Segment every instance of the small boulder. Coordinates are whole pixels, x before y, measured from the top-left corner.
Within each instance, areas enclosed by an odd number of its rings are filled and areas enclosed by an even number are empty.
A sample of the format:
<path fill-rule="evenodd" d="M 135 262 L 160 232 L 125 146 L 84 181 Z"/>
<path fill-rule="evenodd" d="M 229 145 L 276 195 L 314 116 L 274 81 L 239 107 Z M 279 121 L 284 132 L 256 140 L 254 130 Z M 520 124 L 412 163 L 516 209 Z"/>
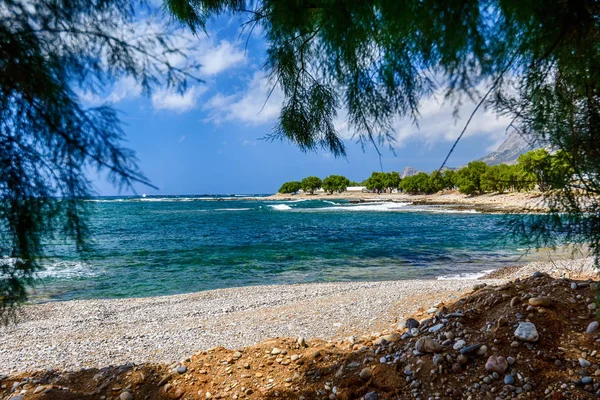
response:
<path fill-rule="evenodd" d="M 540 307 L 550 307 L 552 304 L 552 299 L 548 297 L 533 297 L 528 300 L 528 302 L 531 306 Z"/>
<path fill-rule="evenodd" d="M 591 321 L 586 330 L 586 333 L 589 334 L 594 333 L 598 328 L 600 324 L 599 325 L 598 321 Z"/>
<path fill-rule="evenodd" d="M 418 328 L 420 324 L 416 319 L 412 318 L 408 318 L 405 323 L 405 327 L 408 329 Z"/>
<path fill-rule="evenodd" d="M 369 367 L 365 367 L 367 368 L 364 368 L 360 371 L 359 376 L 361 379 L 366 381 L 370 379 L 372 376 L 372 372 L 370 368 Z"/>
<path fill-rule="evenodd" d="M 485 369 L 489 372 L 495 372 L 499 374 L 503 374 L 508 368 L 508 362 L 504 356 L 490 356 L 487 361 L 485 365 Z"/>
<path fill-rule="evenodd" d="M 415 345 L 415 349 L 419 352 L 424 353 L 433 353 L 437 352 L 441 350 L 441 345 L 436 341 L 428 337 L 425 337 L 418 340 Z"/>
<path fill-rule="evenodd" d="M 388 335 L 385 335 L 380 337 L 374 341 L 373 340 L 373 345 L 377 345 L 375 346 L 381 345 L 386 343 L 395 342 L 401 340 L 401 335 L 396 333 Z"/>
<path fill-rule="evenodd" d="M 121 393 L 119 397 L 120 400 L 133 400 L 133 396 L 130 392 L 126 391 L 125 391 Z"/>
<path fill-rule="evenodd" d="M 529 322 L 520 322 L 517 328 L 514 333 L 515 337 L 521 340 L 529 342 L 535 342 L 539 339 L 539 335 L 537 331 L 536 327 L 533 323 Z"/>

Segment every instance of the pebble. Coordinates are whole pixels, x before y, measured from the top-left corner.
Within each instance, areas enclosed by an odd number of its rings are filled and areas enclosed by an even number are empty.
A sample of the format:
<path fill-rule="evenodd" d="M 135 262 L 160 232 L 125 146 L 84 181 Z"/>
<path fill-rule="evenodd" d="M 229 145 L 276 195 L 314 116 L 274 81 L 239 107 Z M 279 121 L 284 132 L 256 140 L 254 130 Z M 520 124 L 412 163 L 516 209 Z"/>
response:
<path fill-rule="evenodd" d="M 306 341 L 304 337 L 299 337 L 297 341 L 299 346 L 302 347 L 307 347 L 307 345 Z"/>
<path fill-rule="evenodd" d="M 487 361 L 485 365 L 485 369 L 490 372 L 496 372 L 502 375 L 508 368 L 508 363 L 505 357 L 501 356 L 490 356 Z"/>
<path fill-rule="evenodd" d="M 130 392 L 126 391 L 125 391 L 121 393 L 119 397 L 120 400 L 133 400 L 133 396 Z"/>
<path fill-rule="evenodd" d="M 593 379 L 589 376 L 586 376 L 582 378 L 581 381 L 582 384 L 588 384 L 592 383 Z"/>
<path fill-rule="evenodd" d="M 504 378 L 504 384 L 507 385 L 513 385 L 515 381 L 513 376 L 511 375 L 506 375 Z"/>
<path fill-rule="evenodd" d="M 482 343 L 478 343 L 478 344 L 471 345 L 461 348 L 460 351 L 461 354 L 468 354 L 481 348 L 483 345 Z M 485 350 L 487 351 L 487 347 Z"/>
<path fill-rule="evenodd" d="M 444 324 L 442 323 L 435 325 L 429 328 L 429 332 L 432 333 L 434 333 L 440 330 L 444 327 Z"/>
<path fill-rule="evenodd" d="M 510 304 L 511 307 L 516 307 L 521 301 L 520 297 L 516 296 L 511 299 Z"/>
<path fill-rule="evenodd" d="M 466 341 L 464 340 L 459 340 L 453 345 L 453 349 L 455 350 L 459 350 L 466 346 Z"/>
<path fill-rule="evenodd" d="M 595 310 L 597 307 L 596 303 L 591 303 L 587 306 L 589 310 Z"/>
<path fill-rule="evenodd" d="M 396 333 L 388 335 L 385 335 L 380 337 L 373 342 L 374 345 L 379 345 L 392 342 L 396 342 L 400 340 L 401 340 L 401 335 Z"/>
<path fill-rule="evenodd" d="M 438 308 L 437 307 L 433 307 L 429 309 L 426 312 L 429 314 L 433 314 L 437 312 L 438 310 Z"/>
<path fill-rule="evenodd" d="M 532 275 L 533 278 L 540 278 L 544 276 L 544 273 L 543 273 L 539 271 L 535 271 Z"/>
<path fill-rule="evenodd" d="M 420 324 L 416 319 L 412 318 L 408 318 L 405 323 L 405 327 L 408 329 L 418 328 Z"/>
<path fill-rule="evenodd" d="M 437 352 L 441 349 L 441 345 L 439 343 L 432 339 L 427 337 L 425 337 L 418 340 L 415 345 L 415 349 L 419 352 L 424 353 L 433 353 Z"/>
<path fill-rule="evenodd" d="M 509 356 L 508 358 L 507 356 L 507 361 L 509 365 L 514 365 L 516 361 L 517 360 L 513 357 Z"/>
<path fill-rule="evenodd" d="M 598 329 L 599 325 L 598 321 L 591 321 L 586 330 L 586 334 L 590 334 L 594 332 Z"/>
<path fill-rule="evenodd" d="M 573 289 L 574 290 L 578 288 L 577 284 L 574 282 L 572 282 L 570 286 L 572 290 Z"/>
<path fill-rule="evenodd" d="M 455 336 L 454 332 L 450 331 L 446 332 L 445 335 L 446 339 L 451 340 L 452 340 L 456 337 Z"/>
<path fill-rule="evenodd" d="M 521 340 L 529 342 L 535 342 L 539 339 L 539 335 L 537 331 L 536 327 L 533 323 L 529 322 L 520 322 L 517 328 L 514 333 L 515 337 Z"/>
<path fill-rule="evenodd" d="M 585 359 L 583 358 L 579 358 L 578 360 L 581 367 L 586 368 L 592 365 L 591 364 L 591 363 Z"/>
<path fill-rule="evenodd" d="M 181 366 L 177 368 L 176 367 L 176 372 L 180 373 L 178 374 L 183 374 L 187 372 L 187 368 L 184 364 L 183 366 Z"/>
<path fill-rule="evenodd" d="M 488 347 L 486 345 L 482 345 L 476 352 L 476 355 L 480 357 L 481 357 L 485 356 L 488 350 Z"/>
<path fill-rule="evenodd" d="M 372 372 L 370 368 L 368 366 L 360 371 L 359 376 L 361 379 L 365 380 L 365 381 L 370 379 L 372 375 Z"/>
<path fill-rule="evenodd" d="M 539 307 L 549 307 L 552 303 L 552 299 L 548 297 L 534 297 L 529 299 L 528 303 L 532 306 Z"/>
<path fill-rule="evenodd" d="M 277 348 L 273 348 L 271 352 L 272 355 L 277 355 L 281 353 L 281 350 Z"/>
<path fill-rule="evenodd" d="M 452 366 L 452 371 L 456 373 L 458 373 L 462 372 L 462 367 L 460 363 L 453 363 Z"/>
<path fill-rule="evenodd" d="M 375 392 L 369 392 L 364 396 L 364 400 L 378 400 L 378 394 Z"/>

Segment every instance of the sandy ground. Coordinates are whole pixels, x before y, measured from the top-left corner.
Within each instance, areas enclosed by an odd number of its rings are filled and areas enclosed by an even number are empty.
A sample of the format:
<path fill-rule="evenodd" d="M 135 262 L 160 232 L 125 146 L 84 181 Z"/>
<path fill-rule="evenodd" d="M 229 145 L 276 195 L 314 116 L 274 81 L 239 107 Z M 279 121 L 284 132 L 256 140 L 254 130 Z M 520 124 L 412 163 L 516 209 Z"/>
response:
<path fill-rule="evenodd" d="M 506 269 L 496 275 L 499 279 L 475 280 L 410 280 L 379 282 L 333 283 L 246 287 L 218 290 L 183 295 L 135 299 L 70 301 L 23 306 L 19 323 L 0 329 L 0 373 L 51 368 L 74 369 L 122 364 L 128 362 L 171 362 L 179 360 L 197 351 L 220 345 L 233 348 L 249 345 L 271 338 L 282 337 L 299 337 L 329 339 L 374 332 L 396 326 L 398 322 L 421 308 L 427 309 L 441 302 L 448 302 L 470 290 L 474 284 L 500 284 L 519 276 L 527 276 L 537 269 L 559 276 L 593 274 L 591 259 L 529 264 L 521 268 Z"/>
<path fill-rule="evenodd" d="M 411 195 L 399 193 L 384 194 L 364 193 L 350 193 L 346 192 L 339 194 L 338 193 L 330 195 L 321 193 L 312 195 L 304 194 L 291 195 L 283 194 L 276 194 L 265 199 L 291 200 L 301 198 L 324 199 L 342 199 L 364 201 L 387 201 L 410 202 L 417 204 L 443 205 L 460 209 L 467 208 L 487 212 L 522 212 L 535 211 L 539 212 L 545 210 L 543 198 L 541 194 L 536 192 L 520 193 L 492 194 L 486 194 L 478 196 L 467 196 L 454 191 L 440 193 L 431 195 Z"/>

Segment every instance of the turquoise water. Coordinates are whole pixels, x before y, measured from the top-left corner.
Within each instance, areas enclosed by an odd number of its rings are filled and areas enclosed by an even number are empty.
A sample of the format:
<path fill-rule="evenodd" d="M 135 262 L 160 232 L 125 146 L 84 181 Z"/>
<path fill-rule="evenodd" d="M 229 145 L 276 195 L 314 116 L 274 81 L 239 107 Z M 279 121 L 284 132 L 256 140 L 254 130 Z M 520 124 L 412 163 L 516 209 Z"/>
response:
<path fill-rule="evenodd" d="M 210 197 L 148 197 L 144 198 L 105 198 L 90 202 L 93 250 L 85 255 L 84 261 L 77 257 L 69 246 L 55 245 L 45 263 L 47 269 L 41 272 L 35 294 L 37 298 L 54 300 L 156 296 L 249 285 L 312 282 L 408 279 L 472 274 L 515 262 L 521 254 L 519 246 L 501 226 L 503 216 L 399 203 L 371 203 L 351 204 L 347 202 L 320 200 L 298 201 L 223 200 Z"/>

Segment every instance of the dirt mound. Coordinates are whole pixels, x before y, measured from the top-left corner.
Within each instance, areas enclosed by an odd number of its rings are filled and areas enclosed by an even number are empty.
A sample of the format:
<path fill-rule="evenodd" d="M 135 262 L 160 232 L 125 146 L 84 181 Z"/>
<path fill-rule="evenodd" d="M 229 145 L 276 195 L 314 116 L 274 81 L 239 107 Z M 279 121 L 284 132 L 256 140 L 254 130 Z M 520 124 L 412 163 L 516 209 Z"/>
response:
<path fill-rule="evenodd" d="M 1 381 L 0 397 L 10 399 L 246 399 L 268 398 L 319 399 L 504 399 L 519 398 L 580 399 L 600 396 L 600 335 L 595 321 L 597 282 L 552 278 L 540 272 L 531 277 L 496 287 L 477 286 L 473 292 L 451 304 L 441 304 L 408 319 L 401 330 L 329 342 L 299 339 L 276 339 L 238 350 L 217 348 L 199 352 L 177 365 L 129 365 L 72 372 L 43 371 L 35 374 L 5 377 Z"/>

